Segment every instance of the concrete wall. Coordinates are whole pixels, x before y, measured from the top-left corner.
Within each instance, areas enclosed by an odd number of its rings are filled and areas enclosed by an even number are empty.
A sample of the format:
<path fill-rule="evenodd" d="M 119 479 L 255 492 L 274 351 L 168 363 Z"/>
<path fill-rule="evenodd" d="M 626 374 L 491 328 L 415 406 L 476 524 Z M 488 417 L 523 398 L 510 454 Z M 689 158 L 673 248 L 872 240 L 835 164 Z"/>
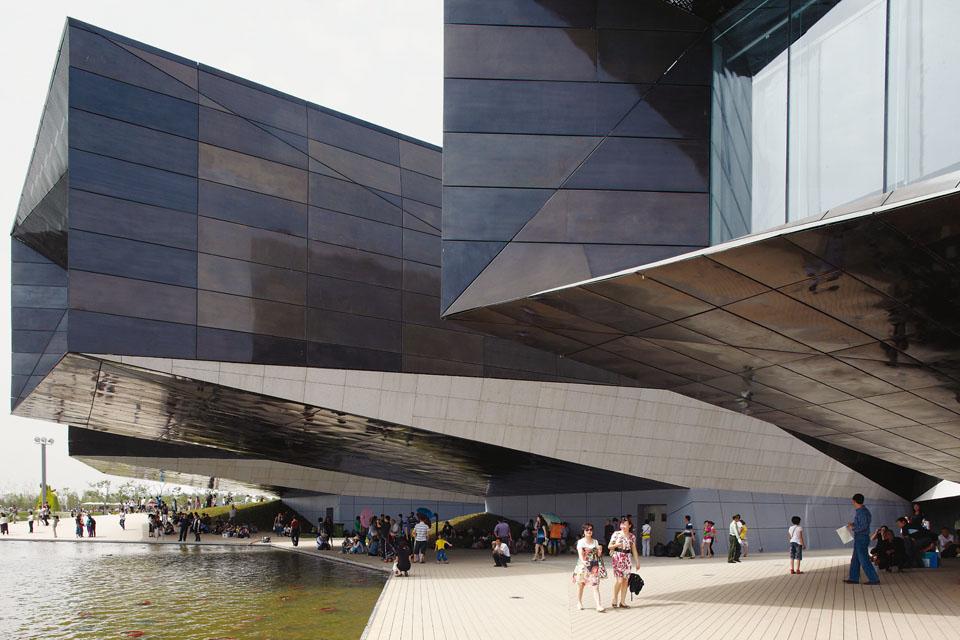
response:
<path fill-rule="evenodd" d="M 633 515 L 637 523 L 637 505 L 667 504 L 667 533 L 671 536 L 682 528 L 683 516 L 690 515 L 698 530 L 706 519 L 715 521 L 719 534 L 713 550 L 718 553 L 727 553 L 727 528 L 733 514 L 739 513 L 748 524 L 748 540 L 751 551 L 783 552 L 789 547 L 786 532 L 792 516 L 799 515 L 805 530 L 807 545 L 810 549 L 838 548 L 842 546 L 835 532 L 836 528 L 852 520 L 853 510 L 849 499 L 841 498 L 701 489 L 670 491 L 618 492 L 519 496 L 487 498 L 486 510 L 523 522 L 539 513 L 552 512 L 566 519 L 577 532 L 584 521 L 591 521 L 600 531 L 608 518 L 628 513 Z M 892 500 L 867 500 L 867 506 L 872 511 L 874 528 L 883 524 L 894 525 L 894 520 L 909 509 L 909 503 Z"/>

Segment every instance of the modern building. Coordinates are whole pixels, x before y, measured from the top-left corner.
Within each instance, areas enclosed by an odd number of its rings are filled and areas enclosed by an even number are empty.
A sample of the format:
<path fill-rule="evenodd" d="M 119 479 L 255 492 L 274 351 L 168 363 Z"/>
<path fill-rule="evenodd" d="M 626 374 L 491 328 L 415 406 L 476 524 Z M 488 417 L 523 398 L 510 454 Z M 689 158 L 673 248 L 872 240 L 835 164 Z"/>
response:
<path fill-rule="evenodd" d="M 854 492 L 866 494 L 877 522 L 891 522 L 912 498 L 960 480 L 960 368 L 957 363 L 960 141 L 950 119 L 960 105 L 960 82 L 950 68 L 960 46 L 949 34 L 960 8 L 941 0 L 702 1 L 692 0 L 445 0 L 444 148 L 438 148 L 77 21 L 68 21 L 13 232 L 13 413 L 70 424 L 70 454 L 107 472 L 209 483 L 215 478 L 272 488 L 311 517 L 325 513 L 347 522 L 364 508 L 392 514 L 425 505 L 445 517 L 485 509 L 522 520 L 549 510 L 575 523 L 627 513 L 654 518 L 657 537 L 665 540 L 686 515 L 723 524 L 736 512 L 749 522 L 753 548 L 781 549 L 789 516 L 803 516 L 812 547 L 836 546 Z"/>

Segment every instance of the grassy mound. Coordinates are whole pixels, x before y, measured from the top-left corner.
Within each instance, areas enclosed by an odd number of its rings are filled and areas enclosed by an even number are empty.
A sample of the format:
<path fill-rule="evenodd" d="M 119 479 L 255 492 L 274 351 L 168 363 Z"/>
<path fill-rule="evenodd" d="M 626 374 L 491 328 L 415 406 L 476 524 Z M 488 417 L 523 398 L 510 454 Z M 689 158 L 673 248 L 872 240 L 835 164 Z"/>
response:
<path fill-rule="evenodd" d="M 430 540 L 435 540 L 435 532 L 443 528 L 444 524 L 448 522 L 458 532 L 464 533 L 471 528 L 484 534 L 491 533 L 502 516 L 485 512 L 459 516 L 446 520 L 442 518 L 439 522 L 439 527 L 431 527 Z M 510 519 L 505 519 L 515 540 L 519 538 L 524 525 L 519 522 Z M 457 546 L 468 542 L 459 537 L 453 542 Z"/>
<path fill-rule="evenodd" d="M 271 500 L 271 501 L 248 503 L 235 505 L 237 509 L 237 519 L 238 523 L 252 524 L 256 526 L 260 532 L 269 532 L 273 525 L 274 520 L 278 512 L 282 512 L 288 516 L 293 512 L 301 522 L 302 531 L 306 532 L 311 530 L 311 522 L 280 500 Z M 198 513 L 207 515 L 214 521 L 220 518 L 226 521 L 229 517 L 230 505 L 201 508 Z"/>

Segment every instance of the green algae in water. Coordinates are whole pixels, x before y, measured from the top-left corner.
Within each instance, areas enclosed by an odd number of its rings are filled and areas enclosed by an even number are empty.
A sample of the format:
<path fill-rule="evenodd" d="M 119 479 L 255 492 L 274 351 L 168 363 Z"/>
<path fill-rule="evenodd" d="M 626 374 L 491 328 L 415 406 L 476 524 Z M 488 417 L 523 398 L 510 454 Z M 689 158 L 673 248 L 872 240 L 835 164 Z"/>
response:
<path fill-rule="evenodd" d="M 1 545 L 6 593 L 0 600 L 0 637 L 76 640 L 122 638 L 205 640 L 234 638 L 240 640 L 356 639 L 361 635 L 387 577 L 378 573 L 295 553 L 254 547 L 241 548 L 202 546 L 19 542 L 6 542 Z"/>

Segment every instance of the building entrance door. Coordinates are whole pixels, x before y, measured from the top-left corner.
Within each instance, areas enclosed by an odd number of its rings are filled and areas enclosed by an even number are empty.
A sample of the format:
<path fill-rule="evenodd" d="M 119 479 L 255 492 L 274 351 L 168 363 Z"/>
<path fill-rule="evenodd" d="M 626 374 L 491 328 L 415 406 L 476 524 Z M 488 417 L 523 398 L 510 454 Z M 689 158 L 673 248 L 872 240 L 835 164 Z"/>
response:
<path fill-rule="evenodd" d="M 666 520 L 667 508 L 666 504 L 660 504 L 656 505 L 638 505 L 637 510 L 637 520 L 638 526 L 642 524 L 644 520 L 649 520 L 652 528 L 651 549 L 658 542 L 666 544 L 669 539 Z"/>

